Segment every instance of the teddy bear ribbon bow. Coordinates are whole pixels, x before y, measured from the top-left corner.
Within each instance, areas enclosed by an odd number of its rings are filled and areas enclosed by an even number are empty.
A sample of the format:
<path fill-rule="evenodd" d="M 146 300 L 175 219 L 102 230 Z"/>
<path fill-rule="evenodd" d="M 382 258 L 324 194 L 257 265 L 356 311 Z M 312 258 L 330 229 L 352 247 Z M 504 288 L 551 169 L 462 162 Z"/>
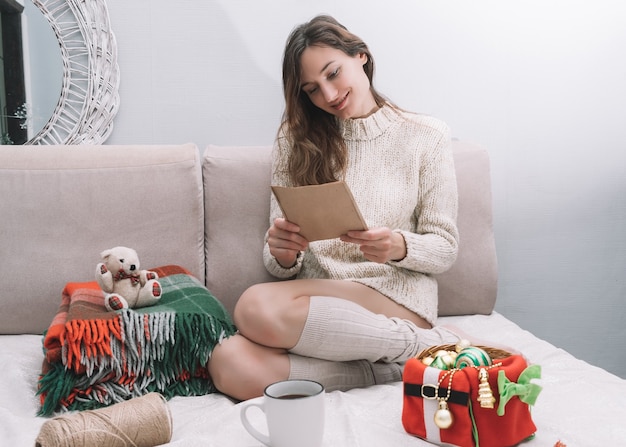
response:
<path fill-rule="evenodd" d="M 140 280 L 138 276 L 131 275 L 126 273 L 125 271 L 121 270 L 114 277 L 115 281 L 119 281 L 125 279 L 130 279 L 132 284 L 138 284 Z"/>
<path fill-rule="evenodd" d="M 505 413 L 505 406 L 512 397 L 518 396 L 521 401 L 529 405 L 534 405 L 542 387 L 531 382 L 532 379 L 539 379 L 541 376 L 541 369 L 540 365 L 531 365 L 524 370 L 520 375 L 517 383 L 510 381 L 506 376 L 504 370 L 500 370 L 498 374 L 498 389 L 500 396 L 497 412 L 498 416 L 503 416 Z"/>

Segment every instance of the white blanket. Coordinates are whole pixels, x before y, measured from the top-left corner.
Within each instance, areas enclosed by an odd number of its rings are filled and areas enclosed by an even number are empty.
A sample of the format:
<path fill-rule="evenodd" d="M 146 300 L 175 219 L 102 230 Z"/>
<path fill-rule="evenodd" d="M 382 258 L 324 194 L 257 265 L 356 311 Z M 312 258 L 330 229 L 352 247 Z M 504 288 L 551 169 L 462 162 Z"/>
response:
<path fill-rule="evenodd" d="M 488 316 L 441 317 L 440 323 L 453 325 L 480 341 L 507 346 L 524 354 L 530 362 L 542 365 L 542 391 L 533 410 L 533 419 L 538 429 L 535 438 L 523 445 L 530 447 L 553 447 L 558 440 L 569 447 L 610 446 L 626 445 L 626 381 L 601 369 L 582 361 L 525 331 L 496 312 Z M 427 446 L 431 444 L 407 434 L 401 424 L 402 398 L 402 382 L 343 392 L 333 392 L 326 395 L 326 425 L 323 446 L 349 446 L 353 447 L 386 446 Z M 42 361 L 41 337 L 32 335 L 0 336 L 0 446 L 32 447 L 45 418 L 35 417 L 40 404 L 35 394 Z M 241 446 L 249 447 L 262 445 L 245 431 L 239 420 L 240 405 L 219 394 L 197 397 L 177 397 L 169 402 L 174 424 L 173 437 L 170 446 L 193 447 Z M 251 411 L 249 415 L 259 430 L 265 431 L 262 414 Z"/>

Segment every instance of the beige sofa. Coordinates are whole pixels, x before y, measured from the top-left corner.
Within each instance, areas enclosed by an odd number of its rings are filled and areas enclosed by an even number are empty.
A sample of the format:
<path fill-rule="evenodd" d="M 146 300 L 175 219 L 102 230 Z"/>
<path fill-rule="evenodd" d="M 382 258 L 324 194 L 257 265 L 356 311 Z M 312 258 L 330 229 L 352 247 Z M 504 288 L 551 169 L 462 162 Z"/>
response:
<path fill-rule="evenodd" d="M 268 226 L 270 162 L 270 147 L 234 147 L 210 146 L 201 151 L 193 144 L 174 146 L 42 146 L 0 147 L 0 306 L 0 364 L 0 438 L 12 441 L 8 445 L 32 445 L 44 418 L 35 417 L 39 405 L 35 393 L 41 359 L 41 334 L 49 325 L 59 305 L 61 290 L 67 281 L 92 281 L 101 250 L 122 244 L 137 249 L 144 268 L 177 263 L 192 272 L 231 312 L 240 294 L 253 283 L 272 280 L 263 267 L 261 253 L 264 234 Z M 440 276 L 440 317 L 474 336 L 511 346 L 527 355 L 531 362 L 541 363 L 548 381 L 534 414 L 539 430 L 533 445 L 551 446 L 560 439 L 586 440 L 589 432 L 596 442 L 626 433 L 615 426 L 602 431 L 580 428 L 588 422 L 563 395 L 584 384 L 572 382 L 563 366 L 581 370 L 589 381 L 589 391 L 599 388 L 626 393 L 626 382 L 602 370 L 593 367 L 538 339 L 494 311 L 497 287 L 497 266 L 492 220 L 489 162 L 487 151 L 475 145 L 453 141 L 460 200 L 459 227 L 461 239 L 459 257 L 453 268 Z M 422 441 L 405 434 L 400 423 L 402 385 L 398 383 L 342 393 L 328 393 L 326 445 L 422 445 Z M 173 399 L 169 403 L 174 419 L 174 436 L 170 445 L 253 445 L 253 440 L 238 423 L 239 405 L 218 394 Z M 614 410 L 608 419 L 626 420 L 626 407 L 599 393 L 585 392 L 588 405 L 605 415 L 607 403 Z M 359 417 L 351 418 L 357 408 Z"/>
<path fill-rule="evenodd" d="M 231 312 L 240 293 L 251 284 L 274 279 L 265 271 L 261 258 L 263 237 L 269 223 L 269 205 L 270 147 L 209 147 L 201 154 L 194 144 L 177 146 L 37 146 L 3 147 L 0 153 L 0 213 L 3 217 L 0 243 L 6 260 L 0 280 L 0 300 L 13 311 L 0 315 L 0 334 L 41 333 L 50 323 L 59 303 L 59 294 L 66 282 L 91 280 L 101 251 L 119 245 L 136 248 L 144 268 L 166 264 L 180 264 L 198 277 Z M 485 150 L 456 141 L 455 147 L 461 205 L 459 223 L 462 236 L 459 262 L 441 277 L 441 315 L 491 313 L 496 299 L 496 272 L 495 249 L 491 227 L 491 205 L 488 160 Z"/>

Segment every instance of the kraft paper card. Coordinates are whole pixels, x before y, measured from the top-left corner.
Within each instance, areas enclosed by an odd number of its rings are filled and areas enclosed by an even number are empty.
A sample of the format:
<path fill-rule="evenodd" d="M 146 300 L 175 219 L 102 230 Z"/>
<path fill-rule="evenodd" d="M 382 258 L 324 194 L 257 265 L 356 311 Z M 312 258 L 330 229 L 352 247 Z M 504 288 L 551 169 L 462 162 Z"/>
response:
<path fill-rule="evenodd" d="M 367 226 L 354 200 L 352 193 L 343 181 L 317 185 L 290 187 L 272 186 L 272 190 L 286 219 L 300 226 L 300 232 L 309 242 L 328 239 L 336 238 L 350 230 L 366 230 Z"/>

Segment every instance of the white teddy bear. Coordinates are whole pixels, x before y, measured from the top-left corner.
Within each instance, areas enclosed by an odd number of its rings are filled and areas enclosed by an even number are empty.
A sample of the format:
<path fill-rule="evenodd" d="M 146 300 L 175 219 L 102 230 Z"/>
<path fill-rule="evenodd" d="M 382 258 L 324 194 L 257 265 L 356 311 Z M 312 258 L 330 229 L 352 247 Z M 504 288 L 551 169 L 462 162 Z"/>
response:
<path fill-rule="evenodd" d="M 97 264 L 96 271 L 96 280 L 101 288 L 105 293 L 105 306 L 109 311 L 113 311 L 128 308 L 138 308 L 152 305 L 158 302 L 161 297 L 162 289 L 156 272 L 144 270 L 140 270 L 140 264 L 136 251 L 130 248 L 118 246 L 101 252 L 102 262 Z"/>

